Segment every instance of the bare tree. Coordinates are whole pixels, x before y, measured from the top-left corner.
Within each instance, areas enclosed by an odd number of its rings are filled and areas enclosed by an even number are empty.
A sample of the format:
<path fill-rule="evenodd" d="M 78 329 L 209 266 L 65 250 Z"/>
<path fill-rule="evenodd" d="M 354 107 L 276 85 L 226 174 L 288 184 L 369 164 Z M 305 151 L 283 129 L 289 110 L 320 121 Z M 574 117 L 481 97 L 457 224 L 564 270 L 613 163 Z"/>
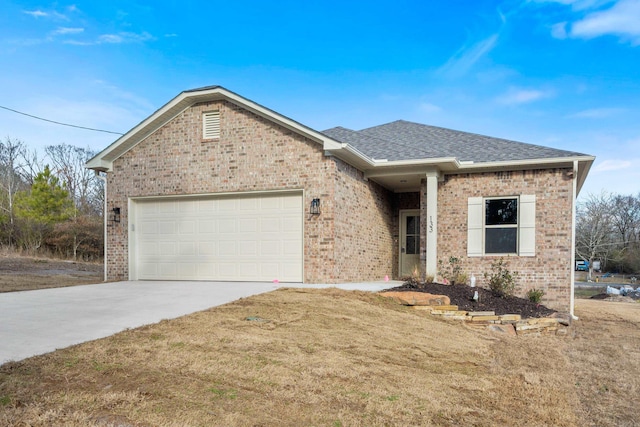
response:
<path fill-rule="evenodd" d="M 593 271 L 593 261 L 598 259 L 606 261 L 610 251 L 615 243 L 612 239 L 614 229 L 612 212 L 613 208 L 612 196 L 604 192 L 597 196 L 590 194 L 585 201 L 578 205 L 577 213 L 576 236 L 576 254 L 589 262 L 588 280 L 591 280 Z"/>
<path fill-rule="evenodd" d="M 46 146 L 45 151 L 53 166 L 53 171 L 60 179 L 69 193 L 75 207 L 71 220 L 73 224 L 62 228 L 72 236 L 73 259 L 77 258 L 79 248 L 89 236 L 85 231 L 89 228 L 87 224 L 92 224 L 91 217 L 101 217 L 103 198 L 103 182 L 95 176 L 94 172 L 85 168 L 86 162 L 94 156 L 95 152 L 88 148 L 77 147 L 66 144 Z"/>
<path fill-rule="evenodd" d="M 87 148 L 76 147 L 66 144 L 46 146 L 45 151 L 51 161 L 54 173 L 61 179 L 74 202 L 77 210 L 82 214 L 88 214 L 91 210 L 91 205 L 90 201 L 91 197 L 95 191 L 95 187 L 99 185 L 101 181 L 97 179 L 92 171 L 85 168 L 85 163 L 95 155 L 95 152 Z"/>
<path fill-rule="evenodd" d="M 23 181 L 30 186 L 33 185 L 34 179 L 38 174 L 44 171 L 45 166 L 43 157 L 42 159 L 36 149 L 30 149 L 25 146 L 24 150 L 21 151 L 21 158 L 19 166 L 17 170 Z"/>
<path fill-rule="evenodd" d="M 612 223 L 617 234 L 618 239 L 624 247 L 628 247 L 630 243 L 637 241 L 637 232 L 640 227 L 640 200 L 630 195 L 626 196 L 621 195 L 617 195 L 612 198 Z"/>
<path fill-rule="evenodd" d="M 7 137 L 4 142 L 0 142 L 0 186 L 2 193 L 0 199 L 0 212 L 4 213 L 8 219 L 6 240 L 10 247 L 13 245 L 15 226 L 15 196 L 18 191 L 25 189 L 26 185 L 20 174 L 20 170 L 21 166 L 19 162 L 23 156 L 26 149 L 24 143 L 19 140 Z"/>

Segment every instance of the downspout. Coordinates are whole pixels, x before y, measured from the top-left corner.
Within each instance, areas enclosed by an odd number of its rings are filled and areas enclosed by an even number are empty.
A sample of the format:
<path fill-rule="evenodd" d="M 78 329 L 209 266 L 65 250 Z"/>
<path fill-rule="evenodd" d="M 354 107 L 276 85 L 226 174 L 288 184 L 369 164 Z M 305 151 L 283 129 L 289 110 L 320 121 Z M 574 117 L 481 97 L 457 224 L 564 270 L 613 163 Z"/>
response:
<path fill-rule="evenodd" d="M 575 263 L 576 219 L 577 186 L 578 172 L 578 161 L 573 161 L 572 198 L 572 220 L 571 243 L 571 265 L 570 272 L 571 270 L 570 278 L 571 282 L 570 289 L 570 314 L 573 320 L 578 320 L 578 317 L 574 315 L 575 301 Z"/>
<path fill-rule="evenodd" d="M 104 266 L 103 268 L 104 272 L 104 276 L 103 281 L 106 282 L 107 280 L 107 220 L 108 222 L 107 213 L 107 181 L 106 176 L 101 175 L 99 171 L 96 170 L 95 173 L 97 177 L 103 181 L 104 185 L 104 205 L 103 220 L 104 226 L 103 236 L 104 254 L 103 259 L 104 257 Z"/>

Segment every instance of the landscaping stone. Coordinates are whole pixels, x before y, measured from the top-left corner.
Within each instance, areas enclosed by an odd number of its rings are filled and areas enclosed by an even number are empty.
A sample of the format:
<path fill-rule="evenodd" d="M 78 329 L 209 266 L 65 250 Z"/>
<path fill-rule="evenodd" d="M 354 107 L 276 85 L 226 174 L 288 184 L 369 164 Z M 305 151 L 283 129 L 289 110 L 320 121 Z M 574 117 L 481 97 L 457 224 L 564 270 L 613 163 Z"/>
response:
<path fill-rule="evenodd" d="M 470 316 L 495 316 L 495 312 L 493 311 L 472 311 L 467 314 Z"/>
<path fill-rule="evenodd" d="M 521 319 L 521 315 L 513 314 L 505 314 L 507 315 L 503 315 L 499 316 L 501 321 L 520 321 Z"/>
<path fill-rule="evenodd" d="M 516 336 L 517 334 L 515 328 L 512 324 L 492 324 L 487 327 L 490 331 L 508 335 L 512 336 Z"/>
<path fill-rule="evenodd" d="M 395 300 L 401 304 L 411 306 L 415 309 L 429 311 L 431 315 L 438 316 L 444 319 L 464 321 L 466 325 L 474 329 L 487 329 L 493 332 L 509 335 L 542 334 L 550 334 L 566 335 L 566 326 L 570 326 L 571 318 L 568 314 L 554 313 L 549 317 L 535 317 L 523 319 L 521 314 L 498 314 L 494 311 L 472 311 L 460 310 L 458 305 L 451 305 L 448 295 L 436 295 L 424 292 L 402 291 L 384 291 L 381 295 Z"/>
<path fill-rule="evenodd" d="M 421 292 L 402 292 L 391 291 L 379 293 L 381 296 L 392 298 L 404 305 L 415 306 L 450 306 L 450 298 L 444 295 L 437 295 Z"/>

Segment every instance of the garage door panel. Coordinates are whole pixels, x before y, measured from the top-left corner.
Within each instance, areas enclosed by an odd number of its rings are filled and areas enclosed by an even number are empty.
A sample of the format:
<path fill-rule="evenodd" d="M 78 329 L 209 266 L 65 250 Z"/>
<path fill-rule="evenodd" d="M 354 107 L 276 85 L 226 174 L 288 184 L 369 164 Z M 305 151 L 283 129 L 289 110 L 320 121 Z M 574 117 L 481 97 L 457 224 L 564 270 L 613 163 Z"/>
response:
<path fill-rule="evenodd" d="M 227 217 L 229 218 L 219 218 L 218 223 L 219 227 L 218 232 L 222 234 L 227 234 L 236 233 L 237 231 L 237 218 L 231 218 Z"/>
<path fill-rule="evenodd" d="M 165 203 L 158 203 L 157 206 L 157 213 L 162 214 L 167 214 L 176 213 L 177 209 L 177 202 L 175 201 L 169 201 Z"/>
<path fill-rule="evenodd" d="M 218 250 L 216 254 L 217 256 L 222 257 L 226 256 L 227 257 L 234 257 L 238 254 L 237 247 L 238 242 L 234 240 L 224 240 L 220 239 L 218 242 Z"/>
<path fill-rule="evenodd" d="M 195 201 L 184 200 L 178 204 L 178 209 L 180 213 L 187 213 L 185 214 L 196 212 L 198 209 L 198 203 L 199 202 Z"/>
<path fill-rule="evenodd" d="M 198 251 L 197 255 L 205 257 L 210 256 L 214 256 L 216 253 L 216 244 L 212 242 L 198 242 Z"/>
<path fill-rule="evenodd" d="M 157 224 L 157 231 L 159 234 L 163 234 L 165 235 L 169 234 L 171 235 L 176 234 L 176 225 L 175 220 L 171 220 L 167 221 L 158 221 Z"/>
<path fill-rule="evenodd" d="M 180 235 L 188 234 L 192 234 L 195 233 L 196 227 L 196 221 L 194 220 L 181 220 L 179 223 L 178 227 L 178 231 Z"/>
<path fill-rule="evenodd" d="M 169 262 L 165 263 L 157 264 L 157 268 L 159 273 L 162 277 L 175 277 L 176 275 L 176 264 L 172 262 Z"/>
<path fill-rule="evenodd" d="M 265 257 L 272 256 L 280 256 L 282 253 L 282 246 L 280 240 L 266 240 L 264 239 L 260 241 L 260 255 Z"/>
<path fill-rule="evenodd" d="M 217 208 L 218 212 L 223 214 L 227 213 L 234 213 L 238 211 L 237 199 L 233 198 L 226 198 L 222 199 L 216 199 Z"/>
<path fill-rule="evenodd" d="M 198 232 L 201 233 L 215 233 L 217 228 L 216 227 L 216 223 L 212 221 L 209 219 L 200 219 L 196 222 L 198 222 Z"/>
<path fill-rule="evenodd" d="M 282 254 L 285 256 L 289 256 L 294 255 L 299 253 L 299 246 L 298 248 L 299 242 L 296 240 L 290 240 L 286 241 L 283 241 L 282 250 Z"/>
<path fill-rule="evenodd" d="M 214 200 L 198 200 L 197 203 L 197 211 L 203 213 L 212 213 L 216 211 L 216 205 Z"/>
<path fill-rule="evenodd" d="M 159 242 L 159 254 L 161 257 L 170 256 L 176 255 L 176 247 L 175 243 L 171 242 L 167 242 L 165 241 L 163 242 Z"/>
<path fill-rule="evenodd" d="M 250 232 L 254 233 L 258 231 L 258 219 L 254 218 L 239 218 L 238 221 L 239 222 L 238 226 L 238 230 L 241 232 L 245 233 Z"/>
<path fill-rule="evenodd" d="M 193 279 L 197 278 L 197 263 L 185 262 L 176 265 L 176 270 L 178 274 L 186 279 Z"/>
<path fill-rule="evenodd" d="M 179 245 L 179 252 L 180 256 L 196 256 L 197 254 L 196 247 L 196 243 L 194 242 L 180 242 Z"/>
<path fill-rule="evenodd" d="M 138 279 L 190 280 L 215 280 L 268 281 L 274 280 L 302 282 L 302 238 L 303 220 L 302 195 L 298 194 L 256 194 L 248 196 L 215 197 L 195 199 L 153 200 L 135 202 L 135 216 L 137 223 L 134 260 Z"/>

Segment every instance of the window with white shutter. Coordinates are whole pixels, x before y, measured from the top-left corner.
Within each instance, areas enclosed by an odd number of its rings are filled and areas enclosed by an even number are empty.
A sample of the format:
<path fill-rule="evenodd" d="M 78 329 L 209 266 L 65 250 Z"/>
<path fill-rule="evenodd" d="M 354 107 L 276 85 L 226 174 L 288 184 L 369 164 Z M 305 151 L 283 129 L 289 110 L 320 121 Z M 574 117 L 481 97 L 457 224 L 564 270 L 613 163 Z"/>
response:
<path fill-rule="evenodd" d="M 220 114 L 217 110 L 203 113 L 203 139 L 216 139 L 220 137 Z"/>
<path fill-rule="evenodd" d="M 536 199 L 535 195 L 519 195 L 521 196 L 484 198 L 480 197 L 472 197 L 468 199 L 468 249 L 467 253 L 468 257 L 487 255 L 506 255 L 513 254 L 521 256 L 535 256 L 535 207 Z"/>

